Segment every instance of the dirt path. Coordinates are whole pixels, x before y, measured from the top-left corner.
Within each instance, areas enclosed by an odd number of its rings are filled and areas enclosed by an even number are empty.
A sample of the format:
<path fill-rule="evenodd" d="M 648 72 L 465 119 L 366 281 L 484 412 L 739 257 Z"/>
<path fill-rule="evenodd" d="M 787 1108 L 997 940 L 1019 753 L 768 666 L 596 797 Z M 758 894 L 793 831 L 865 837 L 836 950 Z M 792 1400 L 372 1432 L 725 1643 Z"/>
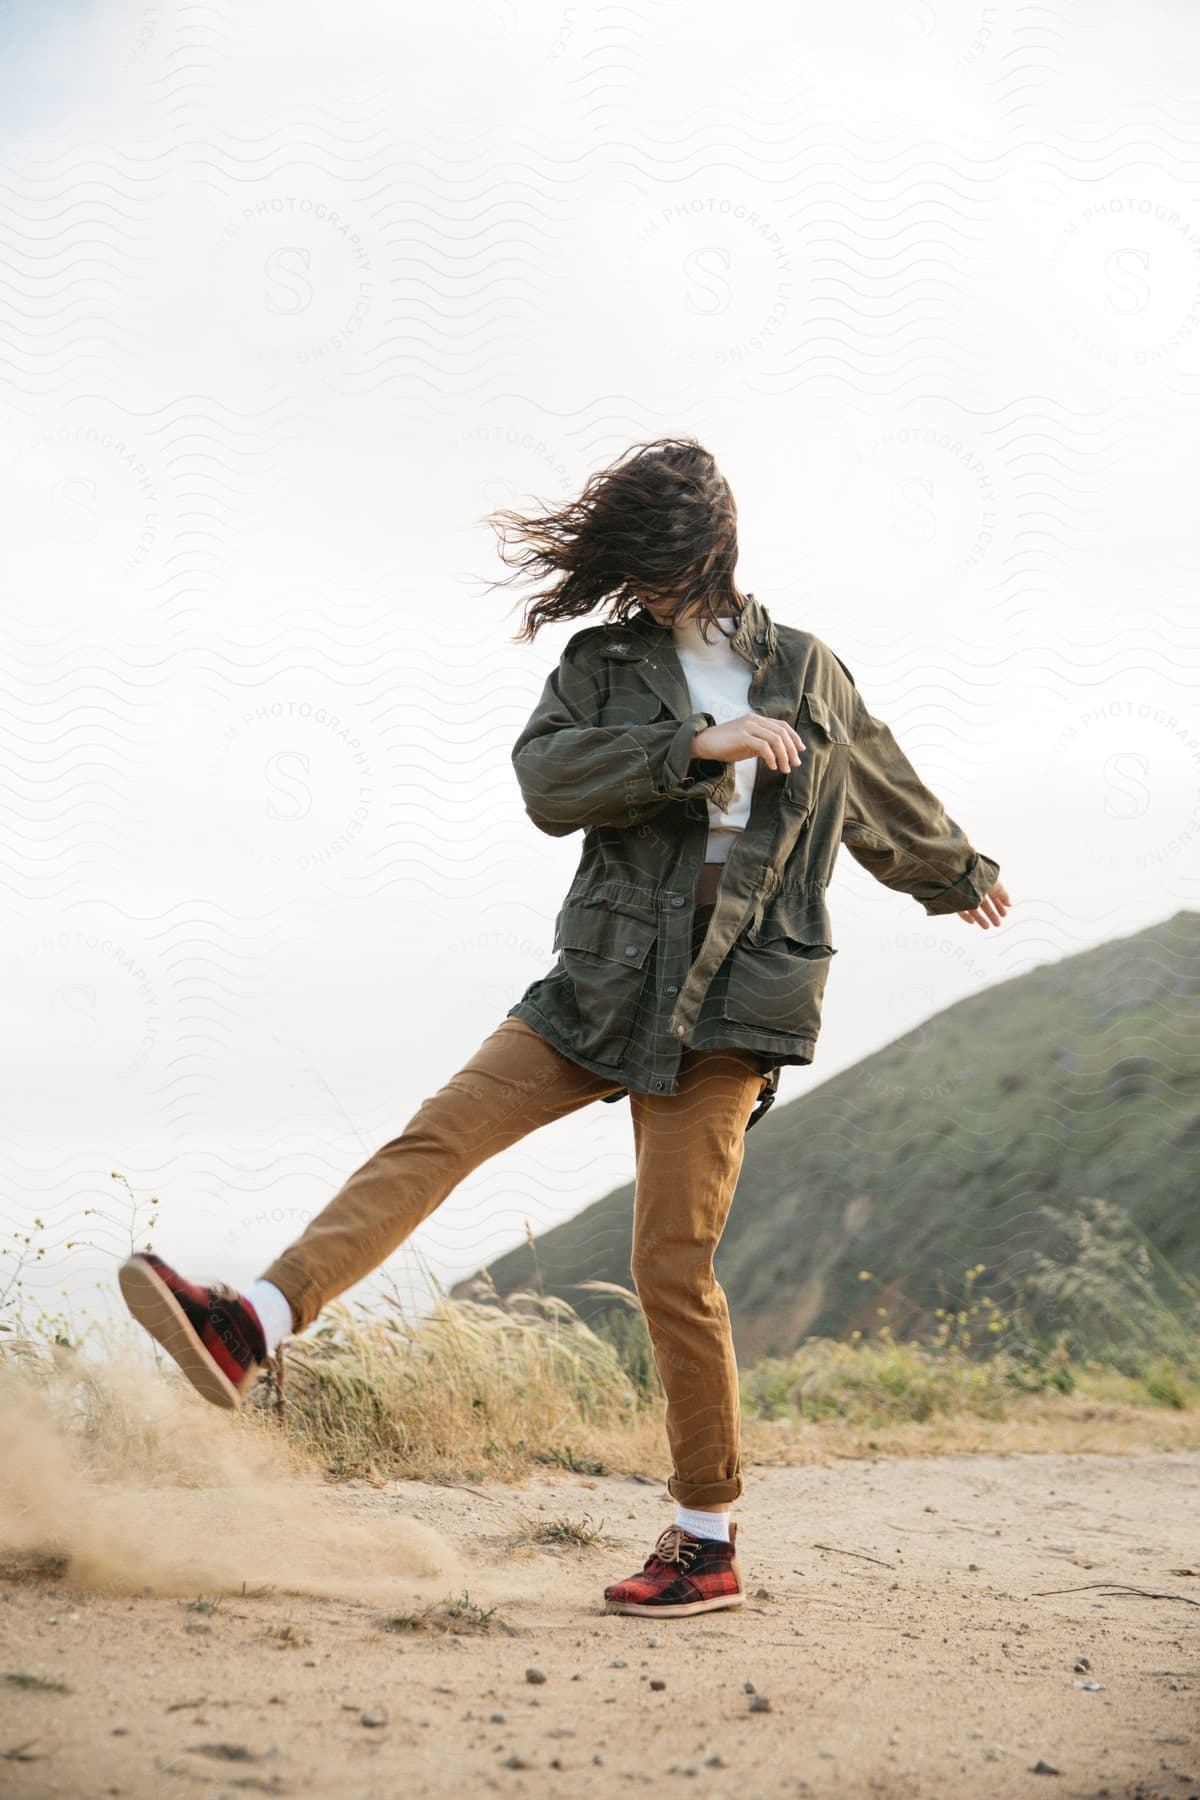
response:
<path fill-rule="evenodd" d="M 1182 1796 L 1200 1794 L 1200 1606 L 1095 1588 L 1045 1595 L 1089 1583 L 1119 1582 L 1200 1601 L 1200 1452 L 1130 1456 L 1022 1455 L 840 1461 L 828 1468 L 754 1468 L 738 1514 L 750 1598 L 742 1611 L 659 1624 L 601 1613 L 602 1583 L 634 1568 L 669 1515 L 661 1487 L 624 1479 L 546 1476 L 523 1487 L 468 1491 L 412 1483 L 318 1489 L 313 1502 L 355 1549 L 355 1568 L 332 1568 L 326 1586 L 341 1598 L 226 1590 L 215 1613 L 160 1594 L 101 1596 L 60 1579 L 0 1583 L 0 1672 L 67 1684 L 68 1693 L 0 1682 L 0 1756 L 27 1742 L 29 1760 L 0 1760 L 0 1792 L 13 1797 L 265 1793 L 386 1797 L 480 1791 L 563 1796 L 651 1787 L 707 1796 L 809 1795 Z M 385 1629 L 395 1612 L 463 1593 L 497 1611 L 488 1633 L 451 1637 Z M 506 1546 L 523 1518 L 588 1517 L 619 1542 L 558 1551 Z M 413 1543 L 423 1547 L 433 1573 L 415 1575 Z M 404 1538 L 388 1537 L 397 1519 L 423 1521 Z M 187 1494 L 162 1498 L 164 1525 Z M 248 1551 L 244 1579 L 253 1590 L 257 1557 Z M 752 1712 L 749 1682 L 770 1708 Z"/>

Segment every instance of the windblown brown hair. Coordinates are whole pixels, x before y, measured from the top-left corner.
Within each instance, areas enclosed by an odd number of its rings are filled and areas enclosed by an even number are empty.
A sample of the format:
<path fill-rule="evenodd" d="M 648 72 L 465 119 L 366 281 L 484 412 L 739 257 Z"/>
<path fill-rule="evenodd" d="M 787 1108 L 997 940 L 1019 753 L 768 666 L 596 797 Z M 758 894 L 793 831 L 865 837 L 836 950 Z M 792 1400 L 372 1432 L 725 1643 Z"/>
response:
<path fill-rule="evenodd" d="M 676 605 L 665 622 L 672 623 L 682 609 L 699 601 L 696 617 L 707 638 L 706 621 L 741 611 L 745 598 L 732 578 L 738 555 L 736 507 L 732 492 L 710 452 L 693 438 L 669 437 L 635 444 L 607 467 L 589 476 L 580 496 L 560 508 L 529 516 L 507 508 L 486 516 L 497 532 L 499 554 L 515 573 L 495 587 L 531 577 L 546 586 L 525 601 L 525 618 L 513 642 L 529 642 L 549 622 L 585 617 L 607 601 L 606 618 L 625 623 L 646 597 L 675 599 Z"/>

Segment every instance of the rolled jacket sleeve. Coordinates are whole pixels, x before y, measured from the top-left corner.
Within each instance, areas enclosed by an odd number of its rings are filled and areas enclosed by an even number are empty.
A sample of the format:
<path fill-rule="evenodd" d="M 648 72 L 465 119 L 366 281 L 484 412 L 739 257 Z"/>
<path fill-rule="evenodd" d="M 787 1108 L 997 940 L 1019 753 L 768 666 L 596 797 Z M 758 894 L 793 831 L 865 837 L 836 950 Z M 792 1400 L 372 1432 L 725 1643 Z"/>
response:
<path fill-rule="evenodd" d="M 924 784 L 886 724 L 871 715 L 856 687 L 854 691 L 852 742 L 847 749 L 848 771 L 842 840 L 854 856 L 879 882 L 915 898 L 929 915 L 969 910 L 977 906 L 999 878 L 999 864 L 976 849 L 936 795 Z"/>
<path fill-rule="evenodd" d="M 686 717 L 627 727 L 593 724 L 598 702 L 597 686 L 577 666 L 567 649 L 547 680 L 537 705 L 513 747 L 512 761 L 528 815 L 539 829 L 555 837 L 602 824 L 629 828 L 655 815 L 672 802 L 699 796 L 725 809 L 734 795 L 735 765 L 691 756 L 695 733 L 717 722 L 711 712 L 696 711 Z"/>

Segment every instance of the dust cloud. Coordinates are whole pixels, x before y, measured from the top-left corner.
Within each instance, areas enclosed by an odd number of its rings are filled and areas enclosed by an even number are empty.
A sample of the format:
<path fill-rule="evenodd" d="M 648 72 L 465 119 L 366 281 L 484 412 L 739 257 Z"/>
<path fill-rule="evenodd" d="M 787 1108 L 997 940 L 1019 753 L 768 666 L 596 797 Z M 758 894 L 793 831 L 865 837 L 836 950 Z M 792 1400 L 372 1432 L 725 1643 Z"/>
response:
<path fill-rule="evenodd" d="M 173 1595 L 270 1590 L 395 1604 L 443 1594 L 462 1577 L 461 1561 L 450 1542 L 428 1524 L 388 1513 L 376 1503 L 368 1516 L 356 1516 L 345 1504 L 331 1509 L 329 1485 L 303 1470 L 286 1444 L 261 1420 L 220 1412 L 152 1370 L 118 1365 L 75 1367 L 75 1357 L 63 1357 L 54 1371 L 0 1365 L 0 1555 L 5 1559 L 66 1559 L 65 1577 L 75 1586 L 100 1591 Z"/>

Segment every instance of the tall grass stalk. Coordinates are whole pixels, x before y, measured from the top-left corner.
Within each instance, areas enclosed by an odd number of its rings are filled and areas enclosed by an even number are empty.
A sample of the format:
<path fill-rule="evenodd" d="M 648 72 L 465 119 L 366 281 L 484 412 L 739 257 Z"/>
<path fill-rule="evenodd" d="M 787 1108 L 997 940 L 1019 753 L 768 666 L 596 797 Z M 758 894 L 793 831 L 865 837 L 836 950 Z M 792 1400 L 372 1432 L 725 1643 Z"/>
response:
<path fill-rule="evenodd" d="M 536 1460 L 567 1462 L 572 1445 L 628 1439 L 645 1420 L 643 1399 L 612 1345 L 593 1332 L 566 1302 L 551 1295 L 526 1292 L 501 1298 L 485 1291 L 480 1299 L 451 1300 L 439 1289 L 432 1311 L 417 1320 L 406 1315 L 394 1293 L 373 1313 L 334 1303 L 315 1330 L 287 1345 L 288 1429 L 298 1442 L 343 1474 L 388 1470 L 391 1474 L 479 1478 L 489 1472 L 512 1477 Z"/>

